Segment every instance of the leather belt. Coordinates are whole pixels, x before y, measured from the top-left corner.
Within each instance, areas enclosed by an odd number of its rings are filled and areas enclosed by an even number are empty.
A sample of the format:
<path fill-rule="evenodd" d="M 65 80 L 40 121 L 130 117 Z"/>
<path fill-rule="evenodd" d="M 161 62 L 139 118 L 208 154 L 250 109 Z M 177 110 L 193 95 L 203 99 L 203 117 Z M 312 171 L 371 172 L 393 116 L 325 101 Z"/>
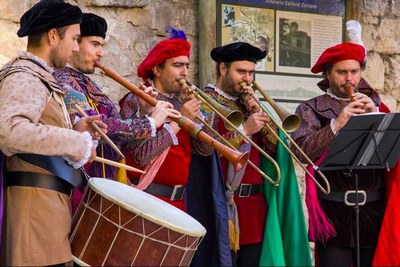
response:
<path fill-rule="evenodd" d="M 241 183 L 238 188 L 234 191 L 234 194 L 239 197 L 249 197 L 254 195 L 260 192 L 260 186 L 258 183 L 257 185 L 251 184 Z"/>
<path fill-rule="evenodd" d="M 385 198 L 385 192 L 386 191 L 382 190 L 371 192 L 366 192 L 363 190 L 358 190 L 357 195 L 355 190 L 347 190 L 349 191 L 342 192 L 336 191 L 332 191 L 327 195 L 319 194 L 319 199 L 327 200 L 332 201 L 341 202 L 348 206 L 355 206 L 356 204 L 356 196 L 358 199 L 358 204 L 359 206 L 363 206 L 366 202 L 372 202 L 380 200 Z"/>
<path fill-rule="evenodd" d="M 10 172 L 6 173 L 5 186 L 19 186 L 34 187 L 52 190 L 65 194 L 70 196 L 73 189 L 73 186 L 67 182 L 56 176 L 51 175 L 32 172 L 23 172 L 18 171 L 14 172 Z"/>
<path fill-rule="evenodd" d="M 181 201 L 185 193 L 185 186 L 181 185 L 177 185 L 173 186 L 165 185 L 152 182 L 147 188 L 147 189 L 143 191 L 152 195 L 161 197 L 168 198 L 172 201 Z M 133 184 L 138 184 L 139 180 L 137 179 L 132 179 Z"/>

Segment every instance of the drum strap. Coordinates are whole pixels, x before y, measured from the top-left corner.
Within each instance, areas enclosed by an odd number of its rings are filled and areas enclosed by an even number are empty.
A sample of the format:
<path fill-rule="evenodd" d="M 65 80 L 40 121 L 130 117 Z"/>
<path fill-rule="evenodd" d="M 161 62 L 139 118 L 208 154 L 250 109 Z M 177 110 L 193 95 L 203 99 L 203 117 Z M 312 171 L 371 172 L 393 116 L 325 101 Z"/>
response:
<path fill-rule="evenodd" d="M 165 185 L 153 182 L 143 191 L 145 192 L 155 196 L 161 197 L 168 198 L 172 201 L 178 201 L 182 200 L 183 197 L 185 192 L 185 186 L 181 185 L 177 185 L 173 186 Z M 132 179 L 131 181 L 135 184 L 139 183 L 139 179 Z"/>
<path fill-rule="evenodd" d="M 63 157 L 59 156 L 48 156 L 36 154 L 17 154 L 18 157 L 27 162 L 34 165 L 44 169 L 52 173 L 53 175 L 58 177 L 81 190 L 83 189 L 83 186 L 87 184 L 86 178 L 83 172 L 79 169 L 75 169 L 66 162 Z"/>

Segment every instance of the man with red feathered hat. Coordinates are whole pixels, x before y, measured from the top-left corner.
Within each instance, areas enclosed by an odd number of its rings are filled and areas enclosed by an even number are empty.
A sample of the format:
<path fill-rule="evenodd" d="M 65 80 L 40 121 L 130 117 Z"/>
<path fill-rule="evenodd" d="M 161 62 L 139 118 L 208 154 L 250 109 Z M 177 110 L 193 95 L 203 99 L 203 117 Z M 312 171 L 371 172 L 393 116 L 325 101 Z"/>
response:
<path fill-rule="evenodd" d="M 228 237 L 227 208 L 218 157 L 213 148 L 179 128 L 177 122 L 171 122 L 158 129 L 155 137 L 130 142 L 124 150 L 128 164 L 144 168 L 147 173 L 138 178 L 136 173 L 128 173 L 128 178 L 139 188 L 187 212 L 197 220 L 207 229 L 207 233 L 197 250 L 190 266 L 232 266 L 229 248 Z M 184 116 L 192 120 L 200 114 L 201 102 L 178 84 L 179 80 L 187 78 L 188 72 L 190 52 L 190 44 L 186 39 L 185 32 L 169 28 L 171 37 L 156 44 L 138 68 L 138 74 L 147 84 L 152 86 L 158 93 L 157 99 L 169 102 Z M 120 102 L 122 118 L 129 118 L 134 115 L 138 106 L 134 95 L 129 93 Z M 203 127 L 202 131 L 209 131 Z"/>
<path fill-rule="evenodd" d="M 139 188 L 185 211 L 185 187 L 188 181 L 191 154 L 195 153 L 206 156 L 211 155 L 214 151 L 212 147 L 199 139 L 193 138 L 179 127 L 177 122 L 172 121 L 157 130 L 156 136 L 142 140 L 136 140 L 129 143 L 126 150 L 127 162 L 146 169 L 147 174 L 139 178 L 131 173 L 129 177 L 132 183 L 139 184 Z M 171 103 L 182 115 L 192 120 L 200 114 L 201 102 L 179 86 L 179 80 L 187 78 L 189 66 L 190 49 L 191 45 L 186 39 L 184 32 L 170 28 L 171 37 L 156 44 L 139 66 L 137 71 L 139 76 L 149 85 L 153 87 L 158 93 L 157 99 Z M 123 118 L 130 118 L 138 107 L 133 94 L 127 94 L 121 102 L 121 114 Z"/>
<path fill-rule="evenodd" d="M 357 244 L 356 235 L 356 216 L 354 206 L 356 195 L 352 190 L 356 189 L 356 176 L 358 176 L 358 190 L 366 195 L 358 194 L 358 202 L 366 201 L 365 205 L 359 206 L 359 245 L 360 251 L 359 258 L 361 266 L 371 266 L 386 204 L 385 197 L 385 171 L 381 169 L 359 169 L 351 171 L 341 170 L 323 171 L 331 186 L 331 194 L 325 195 L 316 192 L 315 184 L 307 177 L 307 193 L 306 198 L 309 214 L 309 238 L 316 243 L 316 262 L 323 266 L 347 266 L 356 265 L 356 248 Z M 326 93 L 298 105 L 296 112 L 302 119 L 301 126 L 292 135 L 293 139 L 317 166 L 321 163 L 337 132 L 341 130 L 352 116 L 376 112 L 389 112 L 388 108 L 382 103 L 378 94 L 361 76 L 362 71 L 365 67 L 366 52 L 364 46 L 348 42 L 329 47 L 323 52 L 311 70 L 314 74 L 322 72 L 324 79 L 317 85 Z M 360 27 L 357 21 L 347 22 L 348 29 L 350 34 L 355 33 L 352 29 L 359 28 L 358 37 L 361 42 Z M 294 151 L 301 160 L 307 163 L 298 151 Z M 345 87 L 351 88 L 352 92 L 348 96 Z M 354 97 L 354 101 L 349 100 Z"/>

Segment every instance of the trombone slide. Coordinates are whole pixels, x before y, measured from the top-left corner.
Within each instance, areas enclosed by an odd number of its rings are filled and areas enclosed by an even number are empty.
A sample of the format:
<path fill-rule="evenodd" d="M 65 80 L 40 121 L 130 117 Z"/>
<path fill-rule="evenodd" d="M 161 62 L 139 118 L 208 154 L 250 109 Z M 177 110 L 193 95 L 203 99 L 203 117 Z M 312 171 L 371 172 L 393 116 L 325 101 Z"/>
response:
<path fill-rule="evenodd" d="M 244 167 L 245 167 L 249 156 L 248 152 L 244 153 L 240 153 L 229 148 L 225 146 L 221 143 L 210 136 L 200 129 L 201 127 L 186 117 L 182 116 L 181 118 L 170 118 L 174 121 L 177 122 L 180 127 L 187 132 L 193 136 L 200 139 L 208 144 L 218 151 L 232 163 L 236 172 L 240 171 Z M 97 61 L 94 66 L 102 69 L 105 74 L 134 93 L 152 106 L 155 107 L 158 101 L 157 100 L 138 88 L 123 77 L 114 71 L 102 65 Z"/>

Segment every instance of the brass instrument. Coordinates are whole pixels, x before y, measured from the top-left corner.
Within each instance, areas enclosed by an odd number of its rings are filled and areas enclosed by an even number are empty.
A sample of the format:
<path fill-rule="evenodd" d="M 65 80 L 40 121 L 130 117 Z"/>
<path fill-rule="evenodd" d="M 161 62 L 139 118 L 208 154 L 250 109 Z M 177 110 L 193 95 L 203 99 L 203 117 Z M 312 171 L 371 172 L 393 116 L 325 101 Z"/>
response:
<path fill-rule="evenodd" d="M 198 125 L 186 117 L 182 116 L 181 118 L 170 118 L 177 123 L 178 123 L 179 127 L 187 132 L 193 136 L 200 139 L 208 144 L 218 151 L 233 164 L 235 172 L 239 171 L 246 166 L 247 161 L 249 157 L 249 152 L 240 153 L 229 148 L 225 146 L 221 143 L 210 136 L 201 130 L 201 126 Z M 134 93 L 139 97 L 154 107 L 156 106 L 158 101 L 154 98 L 147 94 L 131 83 L 126 79 L 114 71 L 102 65 L 97 61 L 94 66 L 100 68 L 106 75 L 122 85 Z"/>
<path fill-rule="evenodd" d="M 224 121 L 224 125 L 226 129 L 230 130 L 234 130 L 242 124 L 243 120 L 243 113 L 237 110 L 231 110 L 221 105 L 217 102 L 210 98 L 210 97 L 197 87 L 195 85 L 195 93 L 194 91 L 195 96 L 201 100 L 202 102 L 207 104 L 210 108 L 214 110 L 215 109 L 219 111 L 223 117 L 225 117 L 230 123 Z M 189 87 L 193 85 L 189 82 L 184 79 L 182 79 L 178 81 L 178 82 L 180 86 L 185 86 L 185 85 Z"/>
<path fill-rule="evenodd" d="M 296 114 L 292 114 L 285 110 L 274 101 L 271 97 L 261 90 L 257 83 L 253 81 L 253 88 L 258 90 L 275 111 L 280 118 L 282 122 L 282 128 L 288 133 L 290 133 L 294 131 L 299 127 L 301 122 L 301 118 L 297 115 Z"/>
<path fill-rule="evenodd" d="M 290 142 L 301 154 L 305 158 L 307 162 L 313 166 L 313 167 L 323 180 L 326 186 L 326 189 L 323 187 L 321 185 L 316 179 L 307 169 L 301 162 L 294 154 L 286 144 L 281 140 L 276 132 L 267 124 L 266 125 L 269 131 L 274 134 L 277 139 L 290 154 L 292 158 L 296 160 L 302 168 L 314 181 L 320 190 L 326 195 L 330 193 L 330 185 L 326 177 L 321 171 L 317 170 L 319 168 L 312 161 L 296 143 L 290 136 L 284 128 L 270 115 L 272 122 L 282 131 L 285 136 Z M 257 83 L 253 81 L 253 88 L 261 93 L 261 94 L 267 101 L 275 110 L 278 114 L 282 114 L 283 118 L 285 119 L 287 118 L 286 114 L 290 114 L 286 111 L 285 111 L 279 106 L 261 89 Z M 263 110 L 265 113 L 270 114 L 270 113 L 267 109 L 259 100 L 253 93 L 250 94 Z M 239 84 L 243 87 L 247 85 L 246 81 Z M 292 125 L 288 129 L 298 128 L 298 125 L 296 128 Z"/>
<path fill-rule="evenodd" d="M 248 164 L 252 167 L 267 180 L 267 181 L 276 186 L 278 186 L 280 181 L 280 170 L 279 166 L 275 160 L 270 156 L 248 137 L 239 130 L 238 128 L 242 122 L 243 118 L 242 112 L 238 111 L 241 115 L 240 117 L 241 119 L 239 122 L 236 117 L 229 118 L 226 114 L 232 114 L 233 111 L 229 112 L 227 108 L 224 107 L 212 99 L 210 97 L 197 87 L 195 85 L 194 89 L 195 89 L 194 93 L 196 97 L 211 108 L 224 122 L 226 128 L 230 130 L 235 130 L 239 134 L 265 157 L 272 162 L 276 170 L 277 176 L 276 180 L 274 180 L 257 167 L 257 166 L 248 159 Z M 224 138 L 214 129 L 202 119 L 198 117 L 195 117 L 199 120 L 205 125 L 216 135 L 228 146 L 232 149 L 238 150 Z M 193 85 L 184 79 L 179 80 L 179 85 L 189 87 Z M 233 123 L 229 120 L 233 118 L 236 119 Z M 234 124 L 237 123 L 237 125 Z"/>

